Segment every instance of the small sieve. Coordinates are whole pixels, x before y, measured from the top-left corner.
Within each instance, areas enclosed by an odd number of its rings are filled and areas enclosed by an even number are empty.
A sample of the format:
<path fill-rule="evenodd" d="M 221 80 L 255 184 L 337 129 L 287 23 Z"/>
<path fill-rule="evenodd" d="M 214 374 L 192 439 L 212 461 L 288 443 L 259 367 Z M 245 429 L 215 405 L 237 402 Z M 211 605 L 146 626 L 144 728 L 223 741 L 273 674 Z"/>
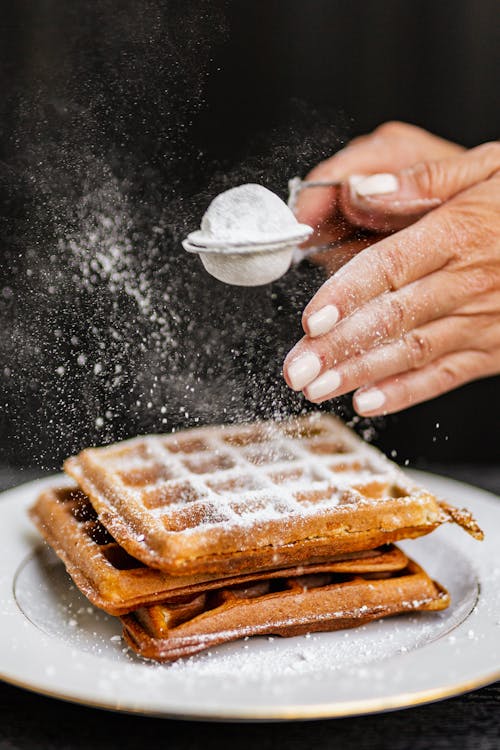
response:
<path fill-rule="evenodd" d="M 285 235 L 273 237 L 272 241 L 261 242 L 257 241 L 222 242 L 200 230 L 190 233 L 182 243 L 185 250 L 192 253 L 198 254 L 207 272 L 219 280 L 231 285 L 256 286 L 267 284 L 283 276 L 293 264 L 299 263 L 302 259 L 322 249 L 318 247 L 309 248 L 306 252 L 298 247 L 309 238 L 314 230 L 308 225 L 297 222 Z M 294 177 L 288 183 L 289 193 L 288 206 L 294 214 L 299 193 L 305 188 L 326 187 L 338 187 L 341 182 L 309 181 Z"/>

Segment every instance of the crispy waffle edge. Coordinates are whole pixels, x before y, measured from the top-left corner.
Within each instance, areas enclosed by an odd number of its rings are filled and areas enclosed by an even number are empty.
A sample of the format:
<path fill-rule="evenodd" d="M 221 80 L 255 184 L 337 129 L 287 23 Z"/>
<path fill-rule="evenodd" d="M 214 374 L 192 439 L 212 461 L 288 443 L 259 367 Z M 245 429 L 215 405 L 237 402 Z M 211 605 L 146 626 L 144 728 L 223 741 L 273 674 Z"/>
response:
<path fill-rule="evenodd" d="M 72 492 L 78 489 L 65 487 L 44 489 L 29 511 L 29 515 L 45 540 L 61 559 L 76 585 L 93 604 L 113 615 L 121 615 L 140 607 L 182 596 L 189 596 L 199 592 L 266 578 L 297 575 L 302 571 L 310 572 L 332 570 L 339 572 L 365 572 L 399 570 L 406 565 L 407 559 L 402 551 L 393 546 L 360 552 L 357 558 L 356 553 L 334 556 L 330 547 L 326 559 L 309 560 L 304 566 L 289 566 L 284 570 L 266 570 L 228 575 L 214 580 L 213 576 L 184 577 L 177 580 L 156 569 L 141 568 L 130 575 L 129 570 L 112 570 L 99 553 L 99 545 L 91 541 L 69 508 L 69 503 L 60 501 L 61 494 Z"/>
<path fill-rule="evenodd" d="M 87 476 L 80 463 L 87 454 L 84 450 L 78 457 L 72 457 L 65 462 L 65 469 L 90 497 L 104 525 L 127 552 L 149 566 L 161 569 L 172 575 L 230 572 L 236 572 L 244 568 L 270 567 L 273 561 L 283 565 L 305 562 L 313 551 L 335 544 L 336 552 L 357 551 L 427 534 L 446 521 L 456 522 L 477 538 L 481 538 L 482 532 L 468 511 L 459 511 L 424 491 L 404 501 L 399 498 L 384 501 L 383 507 L 363 508 L 349 511 L 348 506 L 336 511 L 337 526 L 328 528 L 313 525 L 302 531 L 304 536 L 281 545 L 265 543 L 265 539 L 258 540 L 258 546 L 248 549 L 230 548 L 231 533 L 220 533 L 219 545 L 214 538 L 211 551 L 201 541 L 198 549 L 184 549 L 177 534 L 165 534 L 158 540 L 153 534 L 144 542 L 137 533 L 131 533 L 131 522 L 122 516 L 118 500 L 113 499 L 99 484 L 99 479 Z M 352 519 L 355 515 L 358 519 L 365 518 L 368 528 L 353 532 Z M 208 428 L 195 429 L 176 434 L 175 439 L 206 433 Z M 272 538 L 279 537 L 279 526 L 277 522 Z M 378 453 L 372 446 L 366 446 L 367 450 Z M 395 517 L 400 525 L 394 524 Z"/>
<path fill-rule="evenodd" d="M 158 629 L 155 625 L 161 618 L 161 608 L 154 608 L 141 617 L 141 611 L 122 617 L 124 639 L 139 656 L 158 661 L 171 661 L 192 655 L 211 647 L 252 635 L 276 635 L 286 637 L 312 632 L 323 632 L 356 627 L 380 618 L 415 611 L 437 611 L 449 607 L 450 599 L 447 590 L 431 579 L 420 566 L 409 559 L 406 576 L 392 578 L 357 580 L 317 588 L 268 594 L 252 600 L 230 601 L 215 611 L 203 612 L 187 622 L 173 628 L 172 634 L 166 637 L 158 637 Z M 289 616 L 296 607 L 300 607 L 300 617 Z M 369 589 L 371 601 L 366 603 Z M 213 620 L 219 618 L 220 628 Z M 266 602 L 270 611 L 266 617 Z M 282 615 L 285 608 L 287 616 Z"/>

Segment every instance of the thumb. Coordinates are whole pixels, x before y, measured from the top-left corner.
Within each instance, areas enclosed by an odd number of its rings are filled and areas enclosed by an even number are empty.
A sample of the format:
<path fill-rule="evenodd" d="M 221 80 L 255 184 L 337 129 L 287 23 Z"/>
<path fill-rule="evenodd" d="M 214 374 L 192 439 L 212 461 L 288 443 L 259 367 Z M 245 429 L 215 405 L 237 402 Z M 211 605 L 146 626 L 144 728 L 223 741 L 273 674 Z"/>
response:
<path fill-rule="evenodd" d="M 379 173 L 364 177 L 356 176 L 351 178 L 349 192 L 344 194 L 344 211 L 349 218 L 354 219 L 356 224 L 365 225 L 365 218 L 370 218 L 370 226 L 377 223 L 377 215 L 387 223 L 390 216 L 410 216 L 414 218 L 447 201 L 459 193 L 489 178 L 500 169 L 500 142 L 493 142 L 484 144 L 457 156 L 438 160 L 421 162 L 395 173 Z"/>

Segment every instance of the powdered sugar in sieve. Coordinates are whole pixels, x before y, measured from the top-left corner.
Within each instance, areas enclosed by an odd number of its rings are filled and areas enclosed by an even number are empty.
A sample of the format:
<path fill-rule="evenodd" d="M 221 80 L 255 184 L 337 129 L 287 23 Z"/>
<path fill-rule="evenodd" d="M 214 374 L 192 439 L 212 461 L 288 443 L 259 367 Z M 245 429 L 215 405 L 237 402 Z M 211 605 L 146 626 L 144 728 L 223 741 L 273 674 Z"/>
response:
<path fill-rule="evenodd" d="M 200 230 L 190 233 L 183 243 L 184 249 L 199 255 L 206 270 L 217 279 L 229 284 L 245 286 L 257 286 L 269 283 L 282 276 L 289 268 L 294 257 L 294 252 L 314 231 L 309 225 L 299 223 L 292 210 L 298 190 L 307 185 L 296 178 L 290 181 L 290 198 L 288 207 L 275 193 L 260 185 L 247 184 L 236 187 L 219 194 L 211 203 L 202 219 Z"/>

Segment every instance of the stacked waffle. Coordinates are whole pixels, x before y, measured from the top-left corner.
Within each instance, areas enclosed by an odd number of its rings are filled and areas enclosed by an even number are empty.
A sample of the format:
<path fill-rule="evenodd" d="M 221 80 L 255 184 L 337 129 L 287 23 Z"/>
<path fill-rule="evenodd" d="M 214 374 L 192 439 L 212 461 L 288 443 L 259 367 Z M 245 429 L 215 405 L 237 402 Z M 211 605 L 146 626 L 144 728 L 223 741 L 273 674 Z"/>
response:
<path fill-rule="evenodd" d="M 416 610 L 442 610 L 450 604 L 447 592 L 392 543 L 427 534 L 446 521 L 457 522 L 478 539 L 483 534 L 468 512 L 450 507 L 413 483 L 393 464 L 332 416 L 318 415 L 284 423 L 266 422 L 243 426 L 202 428 L 172 434 L 141 437 L 107 447 L 86 450 L 66 461 L 64 469 L 77 485 L 44 491 L 29 512 L 43 536 L 63 561 L 75 583 L 93 604 L 122 619 L 125 640 L 141 656 L 169 662 L 220 643 L 258 634 L 289 635 L 353 627 L 381 617 Z"/>

